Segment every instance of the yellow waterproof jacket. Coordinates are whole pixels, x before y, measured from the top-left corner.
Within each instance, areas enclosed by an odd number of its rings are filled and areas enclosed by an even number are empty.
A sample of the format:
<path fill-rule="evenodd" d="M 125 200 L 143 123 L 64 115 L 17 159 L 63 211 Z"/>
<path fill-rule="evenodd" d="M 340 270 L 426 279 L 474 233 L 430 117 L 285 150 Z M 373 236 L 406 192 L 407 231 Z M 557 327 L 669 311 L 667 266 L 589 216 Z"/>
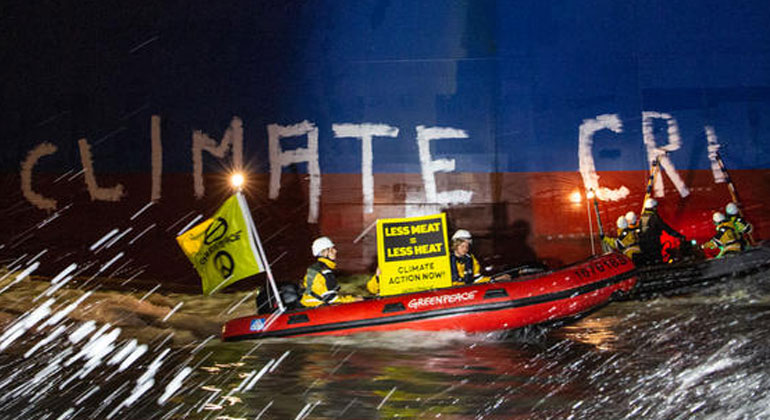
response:
<path fill-rule="evenodd" d="M 379 276 L 376 274 L 371 277 L 369 281 L 367 282 L 366 287 L 369 292 L 370 293 L 376 295 L 379 293 Z"/>
<path fill-rule="evenodd" d="M 317 261 L 308 268 L 302 284 L 304 290 L 300 301 L 303 306 L 308 307 L 315 307 L 324 304 L 353 302 L 357 299 L 352 296 L 344 296 L 338 294 L 339 288 L 333 271 L 336 267 L 336 262 L 323 257 L 319 257 Z"/>
<path fill-rule="evenodd" d="M 753 228 L 752 224 L 747 221 L 742 217 L 738 215 L 734 215 L 729 218 L 729 222 L 732 224 L 734 229 L 740 240 L 742 249 L 746 249 L 748 247 L 749 243 L 745 237 L 752 232 Z"/>
<path fill-rule="evenodd" d="M 610 246 L 611 248 L 616 250 L 631 258 L 635 255 L 641 252 L 640 245 L 639 247 L 638 233 L 637 229 L 631 228 L 627 228 L 623 229 L 618 229 L 618 238 L 606 237 L 606 236 L 602 238 L 603 242 Z"/>
<path fill-rule="evenodd" d="M 727 254 L 733 254 L 741 251 L 742 249 L 740 238 L 733 225 L 730 219 L 718 224 L 716 228 L 717 232 L 711 239 L 703 245 L 706 248 L 714 249 L 719 247 L 720 251 L 716 258 L 720 258 Z"/>
<path fill-rule="evenodd" d="M 475 257 L 469 253 L 462 257 L 457 257 L 453 252 L 450 256 L 450 266 L 452 277 L 452 284 L 453 286 L 487 282 L 490 281 L 490 277 L 482 276 L 480 272 L 481 270 L 480 264 Z"/>
<path fill-rule="evenodd" d="M 741 216 L 736 215 L 729 217 L 729 221 L 733 226 L 737 234 L 746 234 L 752 232 L 753 228 L 752 224 L 747 221 Z"/>

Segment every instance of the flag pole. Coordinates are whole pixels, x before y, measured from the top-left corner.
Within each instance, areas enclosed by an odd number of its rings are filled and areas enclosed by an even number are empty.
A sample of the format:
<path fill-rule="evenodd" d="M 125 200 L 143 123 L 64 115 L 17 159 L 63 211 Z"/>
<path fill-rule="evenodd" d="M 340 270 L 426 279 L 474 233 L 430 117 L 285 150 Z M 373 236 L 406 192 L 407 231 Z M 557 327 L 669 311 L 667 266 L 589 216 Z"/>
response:
<path fill-rule="evenodd" d="M 587 195 L 587 199 L 589 194 L 592 196 L 594 209 L 596 214 L 596 218 L 598 227 L 598 231 L 601 239 L 601 248 L 603 253 L 611 251 L 607 243 L 605 243 L 603 238 L 604 236 L 604 232 L 598 204 L 598 200 L 596 192 L 590 189 Z"/>
<path fill-rule="evenodd" d="M 667 154 L 667 152 L 660 152 L 651 163 L 650 173 L 648 177 L 648 182 L 645 189 L 645 194 L 644 198 L 642 202 L 642 212 L 644 211 L 644 207 L 648 199 L 652 197 L 652 190 L 654 186 L 656 176 L 660 170 L 660 163 L 661 157 Z"/>
<path fill-rule="evenodd" d="M 717 162 L 720 169 L 724 175 L 732 200 L 736 205 L 738 209 L 738 215 L 743 217 L 742 206 L 737 190 L 718 151 L 715 151 L 715 157 Z M 753 246 L 755 243 L 753 238 L 750 232 L 747 232 L 747 236 L 749 240 L 749 244 Z"/>
<path fill-rule="evenodd" d="M 247 203 L 239 187 L 236 194 L 242 214 L 248 225 L 251 236 L 251 248 L 255 259 L 263 264 L 267 275 L 269 285 L 276 297 L 279 309 L 280 312 L 284 312 L 285 308 L 282 301 L 279 293 L 271 270 L 263 249 L 260 238 L 257 231 Z M 253 244 L 256 244 L 256 249 L 254 248 Z"/>
<path fill-rule="evenodd" d="M 586 193 L 586 209 L 588 218 L 589 232 L 590 243 L 591 243 L 592 256 L 595 256 L 596 254 L 595 246 L 594 242 L 593 231 L 592 220 L 590 208 L 590 202 L 588 197 L 588 193 Z"/>

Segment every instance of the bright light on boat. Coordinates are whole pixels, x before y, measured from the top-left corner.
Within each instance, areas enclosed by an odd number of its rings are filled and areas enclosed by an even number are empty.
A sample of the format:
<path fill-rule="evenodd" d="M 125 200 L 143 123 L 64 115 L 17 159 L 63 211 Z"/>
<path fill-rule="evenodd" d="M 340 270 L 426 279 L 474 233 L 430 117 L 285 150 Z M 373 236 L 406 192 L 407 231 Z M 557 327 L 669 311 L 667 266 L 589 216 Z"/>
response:
<path fill-rule="evenodd" d="M 577 204 L 581 202 L 582 198 L 582 197 L 579 191 L 576 191 L 572 193 L 569 198 L 572 203 Z"/>
<path fill-rule="evenodd" d="M 589 190 L 586 194 L 586 198 L 589 200 L 593 199 L 595 194 L 594 194 L 593 190 Z"/>
<path fill-rule="evenodd" d="M 230 178 L 231 185 L 236 189 L 240 189 L 243 185 L 245 181 L 243 174 L 239 173 L 234 173 Z"/>

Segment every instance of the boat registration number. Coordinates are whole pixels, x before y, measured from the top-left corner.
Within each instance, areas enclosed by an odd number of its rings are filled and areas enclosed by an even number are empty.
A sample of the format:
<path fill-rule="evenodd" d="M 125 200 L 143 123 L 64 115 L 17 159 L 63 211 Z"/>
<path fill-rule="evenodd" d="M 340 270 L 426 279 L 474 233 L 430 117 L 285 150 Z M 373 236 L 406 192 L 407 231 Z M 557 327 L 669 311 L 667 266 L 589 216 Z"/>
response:
<path fill-rule="evenodd" d="M 573 273 L 581 280 L 590 278 L 598 274 L 603 274 L 606 270 L 616 268 L 628 264 L 627 260 L 621 257 L 613 255 L 601 261 L 591 263 L 574 270 Z"/>

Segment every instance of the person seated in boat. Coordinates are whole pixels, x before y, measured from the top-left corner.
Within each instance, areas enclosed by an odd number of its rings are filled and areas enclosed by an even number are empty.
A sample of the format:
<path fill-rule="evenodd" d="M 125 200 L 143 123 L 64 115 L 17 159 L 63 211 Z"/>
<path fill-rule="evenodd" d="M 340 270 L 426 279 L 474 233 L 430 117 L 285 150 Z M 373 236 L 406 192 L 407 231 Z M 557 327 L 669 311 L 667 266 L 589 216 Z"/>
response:
<path fill-rule="evenodd" d="M 752 224 L 745 220 L 740 213 L 738 205 L 733 202 L 727 204 L 725 208 L 726 212 L 726 216 L 732 225 L 737 235 L 738 234 L 742 250 L 748 249 L 749 245 L 748 237 L 753 229 Z"/>
<path fill-rule="evenodd" d="M 462 229 L 458 229 L 453 235 L 451 239 L 450 266 L 453 286 L 487 282 L 493 279 L 491 277 L 482 275 L 480 264 L 474 255 L 470 253 L 470 247 L 472 243 L 472 237 L 469 231 Z M 496 280 L 510 280 L 511 276 L 507 273 L 493 277 Z"/>
<path fill-rule="evenodd" d="M 633 211 L 628 211 L 624 216 L 627 222 L 629 230 L 630 229 L 635 230 L 637 234 L 639 229 L 638 218 L 635 212 Z"/>
<path fill-rule="evenodd" d="M 637 263 L 641 252 L 638 241 L 638 235 L 637 231 L 629 226 L 626 216 L 619 216 L 616 223 L 617 227 L 617 237 L 610 237 L 602 235 L 601 238 L 603 242 L 613 249 L 622 253 Z"/>
<path fill-rule="evenodd" d="M 662 264 L 662 246 L 660 238 L 664 231 L 681 241 L 685 241 L 686 237 L 666 224 L 660 216 L 657 211 L 658 204 L 656 199 L 648 198 L 644 204 L 644 210 L 641 215 L 639 222 L 639 243 L 641 252 L 640 263 L 647 265 Z"/>
<path fill-rule="evenodd" d="M 450 267 L 452 275 L 452 284 L 453 286 L 487 282 L 494 278 L 494 280 L 511 280 L 510 274 L 506 273 L 492 277 L 482 276 L 479 261 L 469 252 L 472 239 L 471 234 L 467 230 L 459 229 L 453 234 L 452 238 L 450 257 Z M 375 295 L 379 294 L 379 283 L 380 269 L 378 267 L 374 276 L 369 279 L 366 285 L 367 291 Z"/>
<path fill-rule="evenodd" d="M 715 258 L 721 258 L 739 253 L 742 249 L 739 236 L 730 220 L 722 212 L 714 212 L 712 218 L 715 225 L 716 231 L 715 235 L 707 242 L 702 245 L 702 248 L 713 249 L 719 249 L 720 251 Z"/>
<path fill-rule="evenodd" d="M 317 257 L 317 261 L 312 264 L 308 268 L 302 284 L 304 290 L 300 302 L 303 307 L 315 307 L 326 304 L 339 303 L 346 303 L 361 300 L 360 297 L 341 295 L 339 293 L 339 287 L 334 272 L 336 265 L 336 261 L 337 251 L 333 242 L 327 236 L 323 236 L 316 239 L 312 244 L 312 251 L 314 256 Z"/>

